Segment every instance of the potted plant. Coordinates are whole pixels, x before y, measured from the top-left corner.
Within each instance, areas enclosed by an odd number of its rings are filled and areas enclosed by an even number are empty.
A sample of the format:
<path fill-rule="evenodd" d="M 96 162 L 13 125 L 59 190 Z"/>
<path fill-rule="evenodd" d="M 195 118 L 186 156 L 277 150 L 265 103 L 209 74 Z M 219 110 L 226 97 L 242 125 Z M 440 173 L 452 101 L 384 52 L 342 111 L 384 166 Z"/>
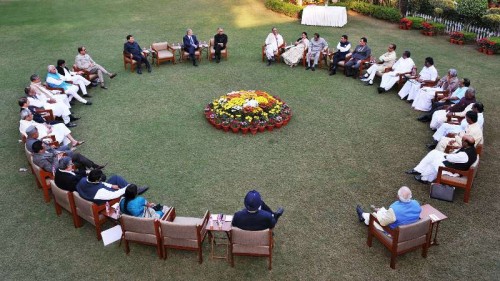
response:
<path fill-rule="evenodd" d="M 450 42 L 453 44 L 458 44 L 462 45 L 464 41 L 464 34 L 461 32 L 456 31 L 451 33 L 450 34 Z"/>
<path fill-rule="evenodd" d="M 260 132 L 264 132 L 266 128 L 266 121 L 264 120 L 260 120 L 258 126 L 259 133 Z"/>
<path fill-rule="evenodd" d="M 274 117 L 275 125 L 276 128 L 281 128 L 283 125 L 283 119 L 281 115 L 276 116 Z"/>
<path fill-rule="evenodd" d="M 433 26 L 431 23 L 427 22 L 423 22 L 422 24 L 423 30 L 422 29 L 422 34 L 428 36 L 432 36 L 434 35 Z"/>
<path fill-rule="evenodd" d="M 230 126 L 233 133 L 238 133 L 240 128 L 240 121 L 236 119 L 234 119 L 230 122 Z"/>
<path fill-rule="evenodd" d="M 246 120 L 245 120 L 240 123 L 240 128 L 243 134 L 247 134 L 247 131 L 248 133 L 250 127 L 250 123 Z"/>
<path fill-rule="evenodd" d="M 268 130 L 269 131 L 273 131 L 273 130 L 275 126 L 275 120 L 273 118 L 269 118 L 266 123 L 266 127 Z"/>
<path fill-rule="evenodd" d="M 409 19 L 405 17 L 400 20 L 400 23 L 399 28 L 402 29 L 407 30 L 411 29 L 411 27 L 413 23 L 414 22 Z"/>
<path fill-rule="evenodd" d="M 230 128 L 230 121 L 227 119 L 223 119 L 221 123 L 222 129 L 226 132 L 228 132 Z"/>
<path fill-rule="evenodd" d="M 487 45 L 489 45 L 489 40 L 487 38 L 483 38 L 477 41 L 478 47 L 478 51 L 481 52 L 485 52 L 483 51 L 487 50 Z"/>
<path fill-rule="evenodd" d="M 216 117 L 215 119 L 214 117 L 214 125 L 216 129 L 221 129 L 222 127 L 222 119 L 220 117 Z"/>

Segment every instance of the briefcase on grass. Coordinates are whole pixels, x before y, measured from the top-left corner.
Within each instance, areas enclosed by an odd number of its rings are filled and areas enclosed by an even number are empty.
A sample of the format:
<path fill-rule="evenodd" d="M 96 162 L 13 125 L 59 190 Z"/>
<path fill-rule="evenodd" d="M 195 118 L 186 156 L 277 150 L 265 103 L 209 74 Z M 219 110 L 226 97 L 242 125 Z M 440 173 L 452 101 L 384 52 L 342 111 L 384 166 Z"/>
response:
<path fill-rule="evenodd" d="M 455 187 L 450 186 L 436 183 L 432 183 L 430 189 L 430 196 L 431 198 L 450 202 L 453 202 L 454 198 Z"/>

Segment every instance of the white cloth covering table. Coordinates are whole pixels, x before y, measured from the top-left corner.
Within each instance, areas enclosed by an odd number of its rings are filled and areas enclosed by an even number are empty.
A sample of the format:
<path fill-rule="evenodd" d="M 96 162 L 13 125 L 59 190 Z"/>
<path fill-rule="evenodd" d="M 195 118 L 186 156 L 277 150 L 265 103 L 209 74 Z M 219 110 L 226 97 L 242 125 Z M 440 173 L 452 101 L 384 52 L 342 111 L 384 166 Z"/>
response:
<path fill-rule="evenodd" d="M 302 18 L 301 24 L 305 25 L 326 26 L 339 27 L 343 27 L 347 22 L 347 13 L 345 7 L 321 6 L 310 5 L 303 9 Z"/>

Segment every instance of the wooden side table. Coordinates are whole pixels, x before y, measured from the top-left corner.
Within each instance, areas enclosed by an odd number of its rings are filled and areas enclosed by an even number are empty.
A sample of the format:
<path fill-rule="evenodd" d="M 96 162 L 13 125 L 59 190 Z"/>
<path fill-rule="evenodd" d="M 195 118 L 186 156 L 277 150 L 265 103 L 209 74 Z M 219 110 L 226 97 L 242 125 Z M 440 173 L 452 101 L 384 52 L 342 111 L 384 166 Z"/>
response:
<path fill-rule="evenodd" d="M 437 241 L 437 236 L 440 222 L 443 220 L 448 219 L 448 217 L 440 212 L 440 211 L 436 209 L 429 204 L 428 204 L 421 206 L 421 211 L 420 218 L 423 219 L 429 217 L 431 220 L 431 232 L 429 242 L 428 240 L 429 247 L 433 245 L 439 245 Z M 434 226 L 436 227 L 436 231 L 433 239 L 432 237 Z"/>
<path fill-rule="evenodd" d="M 226 259 L 229 263 L 230 232 L 232 227 L 232 221 L 222 221 L 222 225 L 218 225 L 216 220 L 212 220 L 210 217 L 210 220 L 206 227 L 207 232 L 208 230 L 210 240 L 211 248 L 211 253 L 210 255 L 212 259 Z M 215 255 L 216 246 L 225 246 L 225 255 Z"/>

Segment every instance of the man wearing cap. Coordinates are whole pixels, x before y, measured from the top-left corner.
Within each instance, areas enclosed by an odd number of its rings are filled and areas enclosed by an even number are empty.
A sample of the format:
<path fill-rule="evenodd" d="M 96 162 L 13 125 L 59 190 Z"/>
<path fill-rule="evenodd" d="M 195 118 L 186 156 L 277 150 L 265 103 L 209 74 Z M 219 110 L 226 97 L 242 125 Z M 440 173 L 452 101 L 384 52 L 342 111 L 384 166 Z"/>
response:
<path fill-rule="evenodd" d="M 283 208 L 278 208 L 277 212 L 273 212 L 264 202 L 261 198 L 260 194 L 255 190 L 253 190 L 248 192 L 244 199 L 245 209 L 242 210 L 235 213 L 233 218 L 232 225 L 241 229 L 246 230 L 255 231 L 268 229 L 274 227 L 279 217 L 283 214 L 284 210 Z"/>
<path fill-rule="evenodd" d="M 76 187 L 77 191 L 82 198 L 86 200 L 94 202 L 98 204 L 102 204 L 106 201 L 116 199 L 124 195 L 126 188 L 129 184 L 125 179 L 120 176 L 116 175 L 110 177 L 105 183 L 103 180 L 104 173 L 99 169 L 95 169 L 89 172 L 88 177 L 83 177 L 78 183 Z M 146 186 L 138 188 L 138 195 L 143 193 L 149 188 Z"/>

